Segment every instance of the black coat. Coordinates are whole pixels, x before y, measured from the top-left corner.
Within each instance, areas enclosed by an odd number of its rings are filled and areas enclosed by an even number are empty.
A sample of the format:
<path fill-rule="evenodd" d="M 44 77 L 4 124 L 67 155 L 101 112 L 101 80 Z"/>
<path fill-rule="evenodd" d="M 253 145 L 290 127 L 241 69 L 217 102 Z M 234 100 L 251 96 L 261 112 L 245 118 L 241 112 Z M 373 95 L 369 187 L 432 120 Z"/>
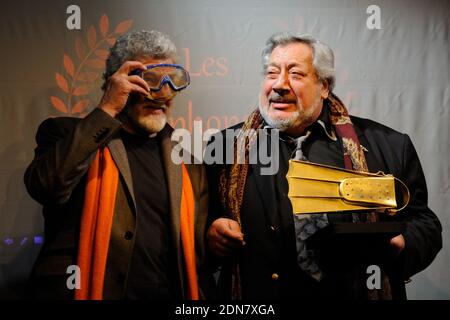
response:
<path fill-rule="evenodd" d="M 119 181 L 116 199 L 105 274 L 103 299 L 120 299 L 124 297 L 129 269 L 135 238 L 127 235 L 136 233 L 137 220 L 132 178 L 125 147 L 118 133 L 122 124 L 97 108 L 84 118 L 60 118 L 48 119 L 41 124 L 36 135 L 37 145 L 34 158 L 26 171 L 24 179 L 28 191 L 35 200 L 42 204 L 45 221 L 45 242 L 32 271 L 29 289 L 31 297 L 45 299 L 72 299 L 74 291 L 67 288 L 66 281 L 70 275 L 65 273 L 69 265 L 76 265 L 77 259 L 81 216 L 85 193 L 87 172 L 98 149 L 107 145 L 119 170 Z M 169 229 L 177 264 L 175 268 L 179 276 L 180 298 L 184 298 L 185 276 L 180 234 L 180 203 L 182 188 L 182 168 L 171 160 L 171 153 L 175 143 L 170 140 L 172 129 L 168 124 L 158 135 L 161 148 L 161 153 L 168 189 L 170 224 Z M 195 201 L 195 238 L 200 294 L 200 298 L 205 298 L 206 287 L 212 285 L 212 276 L 204 270 L 204 247 L 203 243 L 208 201 L 206 173 L 202 165 L 186 165 L 192 185 Z"/>
<path fill-rule="evenodd" d="M 393 175 L 406 183 L 412 195 L 408 207 L 394 218 L 381 217 L 385 220 L 405 221 L 406 228 L 403 234 L 406 245 L 402 253 L 398 256 L 389 245 L 389 238 L 366 239 L 358 237 L 341 237 L 320 231 L 307 245 L 314 246 L 319 250 L 322 264 L 327 272 L 325 279 L 319 283 L 308 276 L 297 265 L 294 225 L 291 210 L 279 210 L 277 197 L 287 197 L 286 193 L 276 192 L 277 177 L 259 174 L 260 164 L 250 164 L 248 173 L 241 212 L 242 229 L 246 243 L 240 254 L 243 299 L 287 299 L 310 298 L 367 299 L 366 281 L 370 274 L 366 272 L 368 266 L 374 264 L 379 265 L 388 274 L 394 300 L 407 298 L 403 281 L 425 268 L 431 263 L 442 246 L 441 225 L 436 216 L 427 205 L 427 189 L 423 172 L 415 149 L 409 137 L 385 126 L 370 120 L 352 117 L 353 124 L 361 144 L 366 150 L 365 154 L 370 173 L 382 171 Z M 340 141 L 333 142 L 324 134 L 314 134 L 306 147 L 306 155 L 309 161 L 339 167 L 344 167 Z M 223 165 L 214 164 L 207 167 L 210 190 L 210 217 L 228 216 L 219 202 L 218 187 L 219 176 Z M 229 261 L 223 259 L 219 283 L 219 296 L 229 298 Z M 330 223 L 351 221 L 351 214 L 327 214 Z M 278 174 L 285 176 L 288 164 L 281 162 Z M 232 141 L 227 141 L 225 149 L 229 150 Z M 320 147 L 320 152 L 313 151 Z M 240 128 L 241 124 L 234 127 Z"/>

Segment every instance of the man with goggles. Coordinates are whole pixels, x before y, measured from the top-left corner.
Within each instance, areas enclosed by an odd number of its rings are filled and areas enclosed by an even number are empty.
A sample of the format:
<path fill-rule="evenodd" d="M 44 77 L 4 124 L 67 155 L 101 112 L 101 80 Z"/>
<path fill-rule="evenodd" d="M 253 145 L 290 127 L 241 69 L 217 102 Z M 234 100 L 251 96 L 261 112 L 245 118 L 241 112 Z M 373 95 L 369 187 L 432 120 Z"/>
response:
<path fill-rule="evenodd" d="M 181 299 L 205 299 L 214 286 L 214 279 L 205 266 L 204 236 L 208 212 L 206 174 L 203 165 L 177 164 L 171 158 L 173 144 L 171 139 L 174 129 L 166 122 L 174 96 L 189 85 L 189 73 L 176 63 L 176 49 L 170 38 L 159 32 L 142 30 L 122 35 L 110 50 L 104 75 L 103 96 L 97 107 L 84 118 L 53 118 L 46 121 L 39 127 L 36 156 L 25 173 L 25 183 L 31 195 L 45 207 L 46 242 L 33 270 L 30 291 L 30 296 L 46 299 L 135 299 L 177 301 Z M 72 290 L 66 285 L 67 277 L 65 270 L 70 265 L 79 265 L 81 277 L 80 289 Z"/>

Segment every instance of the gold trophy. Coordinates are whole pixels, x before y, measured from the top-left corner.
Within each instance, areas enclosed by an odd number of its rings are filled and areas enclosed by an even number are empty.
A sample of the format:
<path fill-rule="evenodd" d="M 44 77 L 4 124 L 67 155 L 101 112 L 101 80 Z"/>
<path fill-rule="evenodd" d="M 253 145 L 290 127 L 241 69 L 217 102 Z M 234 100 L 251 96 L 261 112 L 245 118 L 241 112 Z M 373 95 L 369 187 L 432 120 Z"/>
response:
<path fill-rule="evenodd" d="M 359 211 L 364 210 L 369 211 L 382 210 L 387 214 L 392 216 L 407 206 L 410 197 L 408 188 L 404 183 L 390 174 L 379 173 L 370 173 L 354 171 L 308 162 L 290 159 L 287 177 L 289 188 L 288 196 L 291 202 L 294 214 L 308 214 L 347 211 Z M 399 209 L 396 198 L 396 181 L 403 196 L 403 204 Z"/>

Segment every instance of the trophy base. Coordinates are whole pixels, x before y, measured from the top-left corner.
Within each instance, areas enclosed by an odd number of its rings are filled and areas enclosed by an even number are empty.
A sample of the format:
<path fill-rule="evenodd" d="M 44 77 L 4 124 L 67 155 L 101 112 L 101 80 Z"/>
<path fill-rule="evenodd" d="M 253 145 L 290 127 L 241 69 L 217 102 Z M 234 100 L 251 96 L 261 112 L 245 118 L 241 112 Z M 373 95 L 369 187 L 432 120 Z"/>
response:
<path fill-rule="evenodd" d="M 348 235 L 353 237 L 376 238 L 380 238 L 386 237 L 391 238 L 396 236 L 404 232 L 406 227 L 404 222 L 374 222 L 372 223 L 334 223 L 330 224 L 330 234 L 339 235 Z"/>
<path fill-rule="evenodd" d="M 360 255 L 384 255 L 386 250 L 390 251 L 389 241 L 394 237 L 404 232 L 406 227 L 404 222 L 383 222 L 363 223 L 340 222 L 336 223 L 332 223 L 328 226 L 320 230 L 306 241 L 308 247 L 312 249 L 322 249 L 344 253 Z"/>

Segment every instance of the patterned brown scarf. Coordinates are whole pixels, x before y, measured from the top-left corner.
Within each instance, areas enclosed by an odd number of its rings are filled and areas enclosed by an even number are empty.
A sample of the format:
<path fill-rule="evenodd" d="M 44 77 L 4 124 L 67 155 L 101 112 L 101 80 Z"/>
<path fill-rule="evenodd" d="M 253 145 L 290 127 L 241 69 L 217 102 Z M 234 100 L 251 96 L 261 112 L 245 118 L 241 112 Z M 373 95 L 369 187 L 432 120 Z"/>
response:
<path fill-rule="evenodd" d="M 250 148 L 256 140 L 258 129 L 262 129 L 264 125 L 263 119 L 258 109 L 252 112 L 243 125 L 239 133 L 234 142 L 234 162 L 228 170 L 224 168 L 221 173 L 219 186 L 220 198 L 223 207 L 228 214 L 230 218 L 241 224 L 240 216 L 248 170 Z M 368 169 L 365 157 L 347 110 L 341 100 L 331 92 L 328 97 L 324 102 L 329 107 L 330 120 L 336 132 L 342 143 L 343 149 L 344 164 L 346 169 L 368 172 Z M 233 301 L 242 299 L 238 257 L 235 257 L 232 265 L 231 293 Z M 368 299 L 372 300 L 383 299 L 391 299 L 392 296 L 388 278 L 384 272 L 382 274 L 382 289 L 378 290 L 368 290 Z M 378 219 L 376 212 L 368 213 L 366 222 L 376 222 Z M 359 214 L 354 214 L 354 221 L 358 220 Z"/>

